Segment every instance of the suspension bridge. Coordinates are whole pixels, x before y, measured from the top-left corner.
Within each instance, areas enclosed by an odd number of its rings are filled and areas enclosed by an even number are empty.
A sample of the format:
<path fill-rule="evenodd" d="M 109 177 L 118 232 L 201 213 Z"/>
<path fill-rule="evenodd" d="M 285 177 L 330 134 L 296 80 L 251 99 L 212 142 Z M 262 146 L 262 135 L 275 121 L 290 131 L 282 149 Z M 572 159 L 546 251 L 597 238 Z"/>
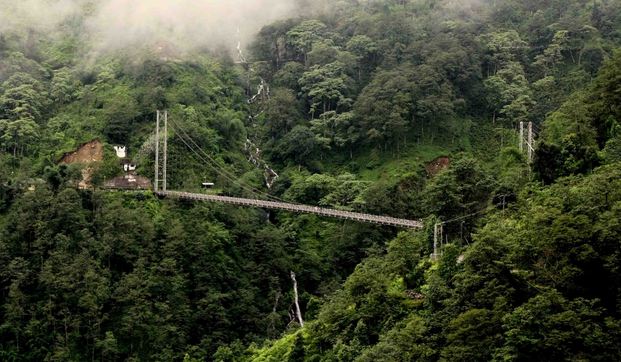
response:
<path fill-rule="evenodd" d="M 158 196 L 166 198 L 191 200 L 195 201 L 212 202 L 258 208 L 312 214 L 327 217 L 388 226 L 401 227 L 411 229 L 419 229 L 423 227 L 423 221 L 396 218 L 387 216 L 355 212 L 326 208 L 317 206 L 291 203 L 242 183 L 236 176 L 222 167 L 218 167 L 219 163 L 200 147 L 187 131 L 175 121 L 171 119 L 169 124 L 168 113 L 157 111 L 155 137 L 155 169 L 154 192 Z M 194 157 L 212 169 L 223 178 L 237 185 L 242 189 L 254 196 L 256 198 L 245 198 L 167 190 L 168 132 L 169 128 L 173 130 L 175 135 L 192 153 Z"/>

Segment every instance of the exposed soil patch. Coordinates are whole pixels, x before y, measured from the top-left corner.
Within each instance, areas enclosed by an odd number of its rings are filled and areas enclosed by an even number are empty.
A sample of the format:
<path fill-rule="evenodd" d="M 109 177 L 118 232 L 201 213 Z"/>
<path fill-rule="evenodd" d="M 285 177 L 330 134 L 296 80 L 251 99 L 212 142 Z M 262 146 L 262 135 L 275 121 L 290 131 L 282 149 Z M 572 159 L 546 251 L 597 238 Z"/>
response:
<path fill-rule="evenodd" d="M 74 151 L 70 152 L 64 154 L 59 163 L 71 164 L 75 163 L 79 163 L 90 164 L 88 163 L 103 161 L 103 143 L 99 140 L 95 139 L 80 146 Z"/>
<path fill-rule="evenodd" d="M 428 176 L 433 177 L 435 176 L 443 170 L 447 169 L 450 165 L 450 160 L 447 156 L 442 156 L 432 161 L 425 166 Z"/>
<path fill-rule="evenodd" d="M 66 164 L 84 164 L 85 166 L 81 171 L 82 175 L 82 179 L 79 183 L 78 187 L 81 189 L 86 189 L 90 187 L 92 178 L 93 170 L 89 165 L 95 162 L 99 162 L 103 161 L 104 156 L 103 143 L 99 140 L 95 139 L 80 146 L 74 151 L 70 152 L 64 154 L 59 163 Z"/>

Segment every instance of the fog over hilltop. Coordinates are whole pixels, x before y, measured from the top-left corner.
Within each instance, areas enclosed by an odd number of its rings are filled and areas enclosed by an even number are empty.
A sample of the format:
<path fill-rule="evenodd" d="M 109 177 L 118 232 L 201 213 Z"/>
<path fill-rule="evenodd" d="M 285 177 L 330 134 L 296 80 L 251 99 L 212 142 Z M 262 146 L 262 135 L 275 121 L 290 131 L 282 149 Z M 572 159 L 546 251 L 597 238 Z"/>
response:
<path fill-rule="evenodd" d="M 80 36 L 88 41 L 90 54 L 126 49 L 161 43 L 168 43 L 183 52 L 201 48 L 211 48 L 224 46 L 233 50 L 239 40 L 246 44 L 261 27 L 277 20 L 300 15 L 299 1 L 293 0 L 150 0 L 146 1 L 126 0 L 0 0 L 0 33 L 12 32 L 37 31 L 49 34 L 62 33 L 63 24 L 77 21 L 82 24 Z"/>

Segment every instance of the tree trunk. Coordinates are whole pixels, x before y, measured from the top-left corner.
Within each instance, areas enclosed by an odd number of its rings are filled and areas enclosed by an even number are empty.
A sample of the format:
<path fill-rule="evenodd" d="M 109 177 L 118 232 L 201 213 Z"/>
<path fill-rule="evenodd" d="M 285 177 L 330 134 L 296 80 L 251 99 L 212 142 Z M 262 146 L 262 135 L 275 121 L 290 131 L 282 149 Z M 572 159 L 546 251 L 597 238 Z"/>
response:
<path fill-rule="evenodd" d="M 299 323 L 301 327 L 304 327 L 304 322 L 302 316 L 302 315 L 299 304 L 298 295 L 297 282 L 295 277 L 295 273 L 291 270 L 291 278 L 293 282 L 294 294 L 294 299 L 296 310 L 296 315 Z"/>

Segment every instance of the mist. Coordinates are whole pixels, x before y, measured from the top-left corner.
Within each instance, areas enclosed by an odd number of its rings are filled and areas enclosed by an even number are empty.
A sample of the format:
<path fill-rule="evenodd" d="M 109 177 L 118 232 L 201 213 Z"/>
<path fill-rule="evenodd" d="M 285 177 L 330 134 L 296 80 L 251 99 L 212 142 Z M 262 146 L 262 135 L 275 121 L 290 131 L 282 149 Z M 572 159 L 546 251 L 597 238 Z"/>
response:
<path fill-rule="evenodd" d="M 26 30 L 33 30 L 43 32 L 49 32 L 55 30 L 56 27 L 67 19 L 79 13 L 82 8 L 83 2 L 68 0 L 0 0 L 0 33 L 15 32 L 20 32 Z"/>
<path fill-rule="evenodd" d="M 164 46 L 175 51 L 179 55 L 198 49 L 211 49 L 224 47 L 233 51 L 241 41 L 243 45 L 248 43 L 261 27 L 277 20 L 302 15 L 296 12 L 296 0 L 98 0 L 0 0 L 0 32 L 25 31 L 33 30 L 51 35 L 62 32 L 62 25 L 71 19 L 78 19 L 82 24 L 80 35 L 89 48 L 85 53 L 91 55 L 149 46 Z"/>
<path fill-rule="evenodd" d="M 238 41 L 247 42 L 263 26 L 281 18 L 285 18 L 293 14 L 293 2 L 288 0 L 150 0 L 146 1 L 126 0 L 107 0 L 99 7 L 94 16 L 90 17 L 86 24 L 97 51 L 114 50 L 146 44 L 155 44 L 163 42 L 185 51 L 190 51 L 196 48 L 221 46 L 235 47 Z"/>

